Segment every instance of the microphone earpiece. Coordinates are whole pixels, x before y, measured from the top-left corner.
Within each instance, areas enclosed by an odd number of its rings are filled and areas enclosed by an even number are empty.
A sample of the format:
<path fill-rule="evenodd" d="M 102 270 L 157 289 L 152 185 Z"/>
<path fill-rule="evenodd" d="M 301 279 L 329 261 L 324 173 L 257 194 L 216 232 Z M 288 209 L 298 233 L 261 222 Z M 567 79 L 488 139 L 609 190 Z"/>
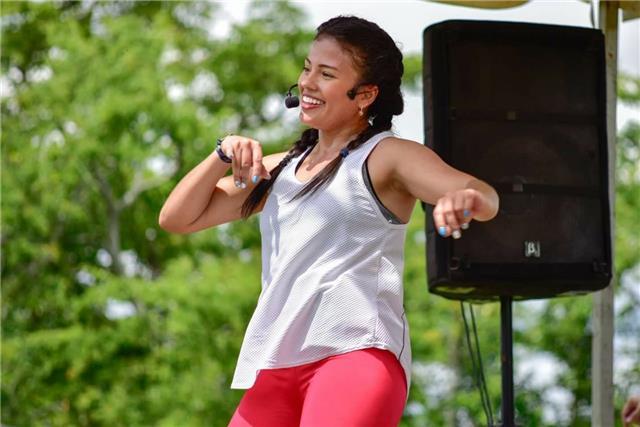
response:
<path fill-rule="evenodd" d="M 290 109 L 290 108 L 294 108 L 299 106 L 300 102 L 298 97 L 294 95 L 291 94 L 291 90 L 299 85 L 295 84 L 289 88 L 289 89 L 286 95 L 285 100 L 285 106 Z"/>

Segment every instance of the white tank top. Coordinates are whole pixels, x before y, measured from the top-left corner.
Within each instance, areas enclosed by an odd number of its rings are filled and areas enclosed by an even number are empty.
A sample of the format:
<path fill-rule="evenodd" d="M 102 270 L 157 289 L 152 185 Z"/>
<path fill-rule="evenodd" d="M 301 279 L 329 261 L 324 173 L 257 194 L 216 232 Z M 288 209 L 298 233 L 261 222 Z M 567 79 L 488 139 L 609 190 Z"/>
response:
<path fill-rule="evenodd" d="M 362 166 L 370 152 L 382 139 L 394 135 L 388 131 L 377 134 L 347 156 L 330 182 L 311 195 L 290 201 L 306 184 L 295 177 L 295 170 L 302 157 L 297 155 L 279 174 L 260 214 L 260 229 L 262 237 L 262 288 L 255 311 L 248 325 L 240 352 L 231 388 L 251 388 L 260 369 L 290 367 L 317 361 L 326 357 L 360 349 L 372 347 L 388 350 L 395 354 L 404 369 L 409 387 L 411 370 L 411 352 L 408 326 L 403 305 L 404 244 L 407 224 L 392 224 L 385 217 L 364 182 Z"/>

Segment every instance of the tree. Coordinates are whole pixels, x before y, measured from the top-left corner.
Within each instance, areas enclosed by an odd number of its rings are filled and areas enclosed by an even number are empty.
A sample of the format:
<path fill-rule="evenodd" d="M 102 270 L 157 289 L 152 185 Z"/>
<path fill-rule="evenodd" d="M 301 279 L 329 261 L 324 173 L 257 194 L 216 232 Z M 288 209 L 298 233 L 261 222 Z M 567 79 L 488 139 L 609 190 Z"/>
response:
<path fill-rule="evenodd" d="M 292 25 L 301 19 L 301 12 L 285 3 L 256 3 L 248 23 L 232 28 L 228 39 L 212 39 L 206 30 L 217 17 L 216 3 L 130 2 L 91 3 L 87 2 L 3 3 L 2 71 L 10 79 L 11 95 L 2 98 L 2 186 L 3 192 L 2 267 L 3 299 L 2 303 L 3 353 L 2 418 L 9 424 L 95 425 L 106 424 L 147 425 L 160 418 L 158 411 L 168 407 L 145 396 L 142 372 L 155 369 L 171 373 L 171 365 L 153 364 L 153 315 L 163 307 L 154 307 L 145 315 L 145 293 L 137 287 L 150 287 L 174 258 L 186 258 L 198 268 L 209 261 L 200 255 L 248 250 L 260 239 L 252 221 L 187 237 L 171 235 L 158 229 L 157 216 L 165 197 L 179 178 L 212 150 L 215 137 L 232 130 L 238 133 L 261 132 L 280 121 L 284 109 L 266 108 L 296 79 L 311 34 Z M 275 150 L 300 130 L 294 126 L 267 137 L 266 150 Z M 109 309 L 129 303 L 138 314 L 120 322 L 109 317 Z M 119 404 L 128 417 L 111 419 L 108 412 Z M 124 389 L 136 404 L 129 405 L 114 396 Z M 167 305 L 185 291 L 174 281 L 176 295 L 167 295 Z M 241 330 L 233 330 L 234 346 L 238 346 Z M 214 396 L 226 406 L 229 400 L 225 393 Z M 217 405 L 211 404 L 206 416 L 211 420 Z M 204 357 L 185 352 L 185 360 Z M 138 382 L 135 389 L 126 381 L 131 378 Z M 224 323 L 213 323 L 211 327 L 225 329 Z M 114 372 L 123 372 L 124 378 L 109 376 Z M 220 362 L 228 367 L 231 357 Z"/>
<path fill-rule="evenodd" d="M 233 27 L 226 38 L 211 38 L 207 29 L 220 20 L 215 3 L 131 2 L 63 2 L 49 3 L 3 3 L 2 69 L 12 92 L 2 97 L 2 178 L 4 226 L 2 232 L 3 326 L 2 369 L 2 422 L 12 425 L 225 425 L 241 394 L 228 388 L 243 334 L 259 292 L 259 236 L 255 218 L 187 236 L 170 235 L 157 228 L 157 217 L 162 203 L 179 178 L 210 152 L 216 137 L 230 132 L 260 136 L 267 152 L 279 151 L 291 144 L 300 130 L 296 124 L 283 127 L 284 109 L 274 107 L 300 71 L 312 34 L 298 27 L 302 12 L 284 2 L 259 2 L 253 5 L 247 23 Z M 407 77 L 414 85 L 419 71 L 417 60 L 409 61 Z"/>
<path fill-rule="evenodd" d="M 212 38 L 208 29 L 222 19 L 214 2 L 81 2 L 2 2 L 2 70 L 11 91 L 0 98 L 2 117 L 2 331 L 2 422 L 11 425 L 165 425 L 226 425 L 242 393 L 229 388 L 243 334 L 259 294 L 259 234 L 255 218 L 186 236 L 171 235 L 157 228 L 159 207 L 178 180 L 212 150 L 215 137 L 231 132 L 258 135 L 269 153 L 288 147 L 300 131 L 277 105 L 298 74 L 312 34 L 298 26 L 303 13 L 285 2 L 259 2 L 252 6 L 248 22 L 233 27 L 226 38 Z M 426 293 L 424 223 L 428 219 L 417 206 L 408 229 L 405 274 L 406 306 L 413 346 L 414 378 L 403 426 L 481 424 L 482 409 L 472 376 L 458 304 Z M 567 390 L 575 402 L 566 424 L 584 425 L 588 393 L 590 297 L 554 300 L 537 311 L 524 304 L 515 315 L 527 321 L 515 336 L 521 349 L 552 355 L 564 368 L 552 386 Z M 621 285 L 616 296 L 622 303 L 616 323 L 626 337 L 632 337 L 637 323 L 637 297 L 627 279 L 638 267 L 638 179 L 639 125 L 634 123 L 621 133 L 619 144 L 616 269 Z M 497 304 L 476 307 L 487 380 L 494 410 L 499 406 L 499 355 L 497 349 L 499 327 Z M 547 425 L 541 409 L 550 387 L 538 387 L 525 379 L 516 384 L 518 412 L 531 425 Z M 415 87 L 421 73 L 419 56 L 406 56 L 405 87 Z M 636 79 L 620 85 L 622 98 L 637 103 L 640 96 Z M 640 378 L 638 368 L 632 368 L 619 384 L 622 392 Z M 637 342 L 625 347 L 626 356 L 639 367 Z M 548 328 L 562 322 L 567 328 Z"/>

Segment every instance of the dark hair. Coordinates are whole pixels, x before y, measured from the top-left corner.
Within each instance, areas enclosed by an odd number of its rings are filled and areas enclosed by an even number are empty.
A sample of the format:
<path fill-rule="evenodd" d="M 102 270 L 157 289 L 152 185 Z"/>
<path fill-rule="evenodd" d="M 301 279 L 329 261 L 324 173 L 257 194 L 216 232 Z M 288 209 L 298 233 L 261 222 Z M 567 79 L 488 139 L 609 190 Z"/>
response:
<path fill-rule="evenodd" d="M 343 49 L 349 52 L 360 75 L 360 80 L 348 96 L 353 99 L 359 86 L 367 84 L 376 85 L 379 90 L 376 99 L 367 109 L 366 114 L 370 125 L 345 147 L 350 151 L 355 150 L 374 135 L 391 128 L 393 116 L 403 113 L 404 104 L 400 88 L 404 67 L 402 61 L 402 54 L 390 36 L 375 23 L 353 16 L 338 16 L 323 23 L 317 28 L 314 41 L 327 37 L 335 39 Z M 241 213 L 243 218 L 249 217 L 266 196 L 282 169 L 293 159 L 318 142 L 318 129 L 306 129 L 281 162 L 270 173 L 272 179 L 260 181 L 244 202 Z M 316 191 L 325 183 L 331 180 L 342 163 L 343 157 L 339 155 L 299 191 L 293 199 L 295 199 Z"/>

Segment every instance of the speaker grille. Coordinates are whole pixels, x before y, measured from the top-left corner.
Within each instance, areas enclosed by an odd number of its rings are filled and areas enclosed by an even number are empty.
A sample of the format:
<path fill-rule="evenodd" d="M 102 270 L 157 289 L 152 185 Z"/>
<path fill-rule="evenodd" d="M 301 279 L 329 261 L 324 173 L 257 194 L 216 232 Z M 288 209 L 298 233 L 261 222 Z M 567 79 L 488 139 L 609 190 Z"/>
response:
<path fill-rule="evenodd" d="M 427 28 L 424 33 L 424 64 L 425 144 L 438 153 L 448 164 L 490 183 L 499 192 L 501 203 L 499 215 L 487 223 L 474 221 L 459 240 L 443 239 L 434 232 L 431 207 L 427 208 L 427 257 L 429 290 L 454 299 L 495 299 L 502 295 L 511 295 L 517 299 L 550 297 L 561 294 L 586 292 L 605 287 L 611 279 L 611 261 L 605 109 L 604 38 L 599 30 L 547 25 L 473 21 L 447 21 Z"/>

